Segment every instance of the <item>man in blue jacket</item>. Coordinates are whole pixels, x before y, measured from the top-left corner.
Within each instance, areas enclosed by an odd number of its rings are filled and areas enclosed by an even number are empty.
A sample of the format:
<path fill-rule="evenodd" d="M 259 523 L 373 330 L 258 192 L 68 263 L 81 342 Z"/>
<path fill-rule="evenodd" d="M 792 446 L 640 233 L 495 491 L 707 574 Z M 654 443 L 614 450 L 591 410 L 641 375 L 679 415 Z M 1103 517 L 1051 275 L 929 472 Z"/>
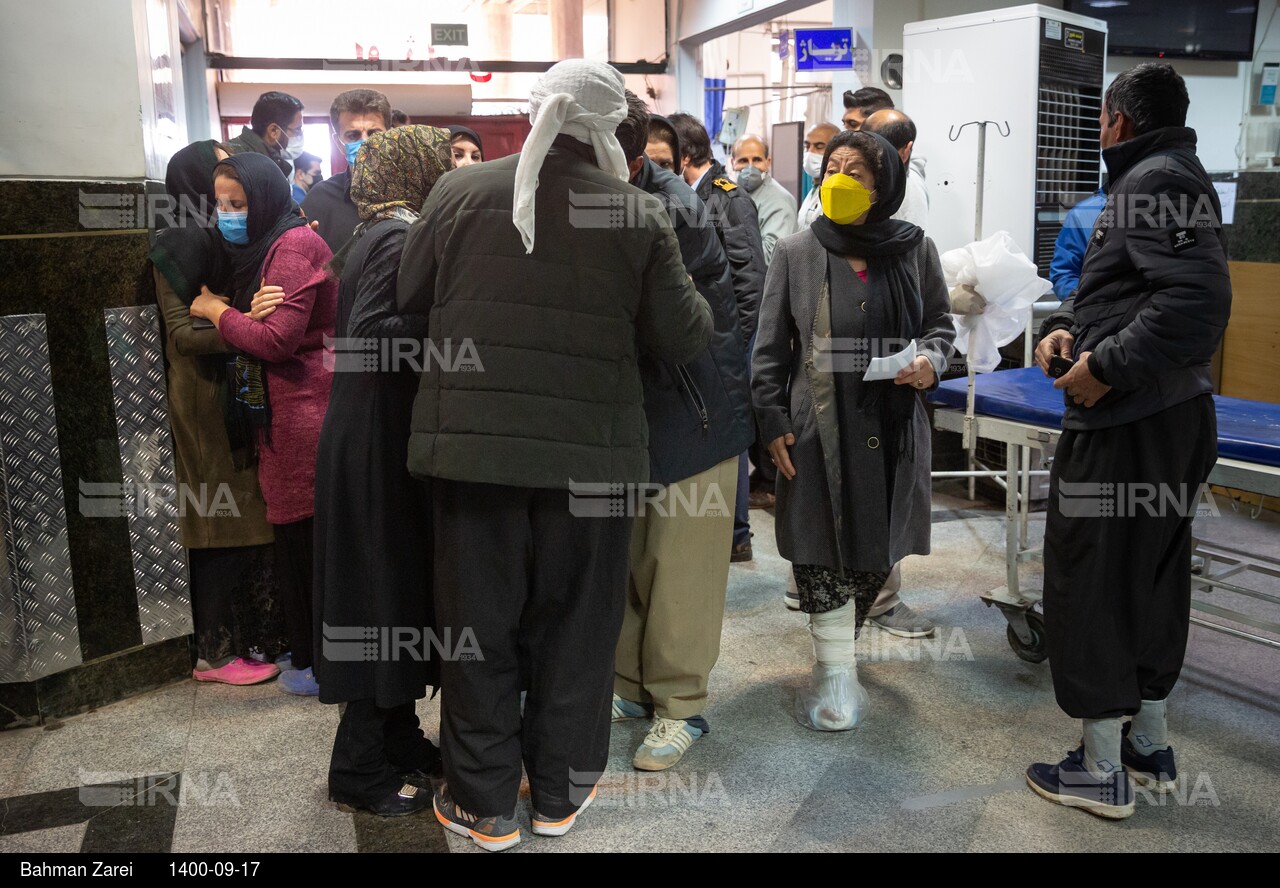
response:
<path fill-rule="evenodd" d="M 1054 386 L 1066 392 L 1064 426 L 1052 468 L 1044 550 L 1044 600 L 1048 651 L 1057 702 L 1070 717 L 1083 719 L 1083 744 L 1057 764 L 1033 764 L 1026 773 L 1031 789 L 1046 799 L 1115 820 L 1134 813 L 1134 792 L 1129 778 L 1160 793 L 1176 789 L 1177 774 L 1167 729 L 1165 701 L 1180 675 L 1189 631 L 1191 524 L 1216 456 L 1217 434 L 1210 365 L 1230 315 L 1231 289 L 1216 192 L 1195 153 L 1196 133 L 1184 125 L 1189 101 L 1183 79 L 1167 64 L 1147 63 L 1121 73 L 1106 92 L 1101 115 L 1101 144 L 1111 183 L 1107 203 L 1093 231 L 1075 294 L 1042 327 L 1036 362 L 1048 373 L 1054 357 L 1073 362 Z"/>
<path fill-rule="evenodd" d="M 1055 243 L 1055 249 L 1050 268 L 1050 279 L 1053 285 L 1055 295 L 1061 300 L 1069 298 L 1078 284 L 1085 253 L 1096 221 L 1106 201 L 1106 189 L 1105 184 L 1092 195 L 1075 205 L 1067 214 Z"/>
<path fill-rule="evenodd" d="M 730 265 L 730 273 L 736 295 L 739 321 L 748 353 L 752 350 L 767 266 L 761 239 L 758 212 L 749 194 L 728 179 L 727 170 L 713 157 L 710 137 L 704 125 L 691 115 L 679 111 L 668 118 L 677 136 L 682 154 L 681 165 L 683 179 L 703 201 Z M 740 466 L 731 562 L 748 562 L 753 560 L 749 512 L 749 454 L 745 452 Z"/>
<path fill-rule="evenodd" d="M 631 183 L 656 198 L 669 213 L 686 271 L 713 311 L 715 329 L 709 347 L 683 365 L 642 353 L 640 370 L 649 435 L 650 481 L 633 524 L 629 591 L 615 661 L 613 720 L 653 717 L 652 727 L 632 760 L 637 769 L 656 772 L 673 766 L 710 727 L 703 716 L 710 672 L 718 657 L 729 568 L 729 546 L 733 533 L 739 456 L 754 436 L 745 351 L 729 263 L 701 199 L 681 178 L 657 166 L 645 156 L 650 116 L 643 102 L 628 90 L 628 116 L 615 131 L 630 169 Z"/>

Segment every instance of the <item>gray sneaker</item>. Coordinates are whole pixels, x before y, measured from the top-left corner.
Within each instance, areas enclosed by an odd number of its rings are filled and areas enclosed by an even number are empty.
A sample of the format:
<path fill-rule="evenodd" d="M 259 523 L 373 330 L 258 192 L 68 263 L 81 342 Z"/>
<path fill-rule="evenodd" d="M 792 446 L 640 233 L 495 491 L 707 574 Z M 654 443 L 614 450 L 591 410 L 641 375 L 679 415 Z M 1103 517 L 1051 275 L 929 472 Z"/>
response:
<path fill-rule="evenodd" d="M 453 800 L 446 785 L 442 785 L 434 794 L 433 805 L 438 822 L 447 830 L 463 837 L 470 837 L 477 846 L 487 851 L 501 851 L 518 844 L 521 838 L 518 822 L 513 813 L 505 816 L 477 817 L 468 813 Z"/>
<path fill-rule="evenodd" d="M 930 637 L 936 632 L 936 627 L 931 621 L 915 612 L 905 603 L 900 603 L 879 616 L 869 618 L 870 622 L 893 635 L 905 638 L 915 638 Z"/>

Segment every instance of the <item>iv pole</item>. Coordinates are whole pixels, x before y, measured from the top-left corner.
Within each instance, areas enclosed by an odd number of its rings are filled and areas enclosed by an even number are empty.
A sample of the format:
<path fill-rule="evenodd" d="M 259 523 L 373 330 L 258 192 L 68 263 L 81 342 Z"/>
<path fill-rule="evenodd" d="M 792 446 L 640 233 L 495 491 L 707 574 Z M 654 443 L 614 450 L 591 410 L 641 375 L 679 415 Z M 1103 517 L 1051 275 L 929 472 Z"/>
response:
<path fill-rule="evenodd" d="M 966 127 L 975 125 L 978 129 L 977 172 L 975 203 L 974 242 L 982 240 L 984 207 L 986 137 L 988 124 L 993 124 L 1002 138 L 1008 138 L 1010 134 L 1009 124 L 1005 120 L 1002 131 L 999 122 L 984 120 L 964 123 L 957 130 L 953 124 L 949 129 L 948 137 L 951 142 L 957 142 Z M 976 463 L 976 436 L 974 432 L 975 400 L 975 371 L 971 360 L 967 360 L 967 405 L 963 428 L 962 442 L 967 454 L 967 470 L 974 474 Z M 968 494 L 970 502 L 976 498 L 976 476 L 970 473 L 968 481 Z"/>

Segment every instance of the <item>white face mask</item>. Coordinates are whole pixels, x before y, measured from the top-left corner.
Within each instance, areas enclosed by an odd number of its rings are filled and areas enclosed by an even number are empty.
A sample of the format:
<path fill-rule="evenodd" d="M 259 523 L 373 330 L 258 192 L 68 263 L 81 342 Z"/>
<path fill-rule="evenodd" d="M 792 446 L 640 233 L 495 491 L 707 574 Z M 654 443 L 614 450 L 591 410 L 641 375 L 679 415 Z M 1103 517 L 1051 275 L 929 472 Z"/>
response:
<path fill-rule="evenodd" d="M 280 150 L 280 157 L 288 161 L 294 161 L 304 152 L 304 135 L 300 133 L 290 137 L 287 146 Z"/>
<path fill-rule="evenodd" d="M 818 154 L 807 152 L 803 156 L 802 166 L 805 173 L 809 175 L 811 179 L 815 179 L 819 178 L 821 172 L 822 154 Z"/>

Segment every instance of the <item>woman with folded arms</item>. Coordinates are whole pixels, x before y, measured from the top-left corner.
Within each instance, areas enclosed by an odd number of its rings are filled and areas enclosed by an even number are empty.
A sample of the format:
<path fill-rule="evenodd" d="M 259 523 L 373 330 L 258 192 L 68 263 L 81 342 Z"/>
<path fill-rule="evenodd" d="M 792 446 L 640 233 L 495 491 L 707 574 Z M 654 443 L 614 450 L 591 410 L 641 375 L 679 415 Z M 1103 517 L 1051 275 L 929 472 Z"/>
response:
<path fill-rule="evenodd" d="M 332 255 L 326 244 L 307 224 L 274 162 L 260 154 L 244 154 L 225 159 L 214 170 L 214 189 L 218 205 L 218 226 L 230 264 L 230 300 L 205 291 L 192 302 L 191 315 L 212 321 L 224 342 L 237 352 L 233 360 L 229 423 L 256 447 L 259 479 L 275 540 L 276 570 L 291 647 L 293 669 L 282 673 L 279 684 L 287 693 L 318 695 L 313 669 L 312 551 L 316 451 L 333 375 L 323 359 L 324 338 L 333 334 L 337 285 L 325 268 Z M 282 295 L 272 311 L 250 317 L 254 295 L 264 286 L 281 287 Z"/>

